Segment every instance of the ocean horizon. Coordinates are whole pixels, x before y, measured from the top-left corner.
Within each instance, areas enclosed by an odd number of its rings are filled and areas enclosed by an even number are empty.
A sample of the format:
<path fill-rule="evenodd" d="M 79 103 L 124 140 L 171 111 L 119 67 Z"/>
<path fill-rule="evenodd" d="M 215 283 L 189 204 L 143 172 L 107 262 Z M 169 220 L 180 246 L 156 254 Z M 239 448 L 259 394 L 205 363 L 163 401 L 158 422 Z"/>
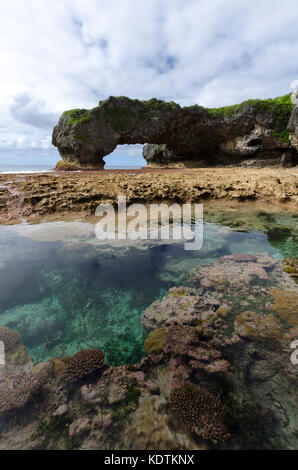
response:
<path fill-rule="evenodd" d="M 0 174 L 8 174 L 29 173 L 27 174 L 34 173 L 39 173 L 50 172 L 55 171 L 55 165 L 47 164 L 49 165 L 16 165 L 18 164 L 10 165 L 0 165 Z M 106 165 L 104 169 L 111 170 L 116 170 L 121 169 L 134 170 L 142 168 L 144 166 L 124 166 Z"/>

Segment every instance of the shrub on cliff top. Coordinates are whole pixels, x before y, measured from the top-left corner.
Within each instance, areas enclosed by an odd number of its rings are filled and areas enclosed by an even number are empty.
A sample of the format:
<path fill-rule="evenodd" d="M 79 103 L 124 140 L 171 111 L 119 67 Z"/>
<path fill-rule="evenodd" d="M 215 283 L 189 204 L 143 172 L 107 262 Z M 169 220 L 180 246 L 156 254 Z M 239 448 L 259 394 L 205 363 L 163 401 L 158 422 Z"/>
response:
<path fill-rule="evenodd" d="M 77 353 L 69 360 L 65 374 L 65 379 L 69 382 L 75 382 L 89 375 L 98 371 L 103 367 L 104 361 L 104 354 L 101 350 L 97 349 L 90 349 L 88 350 L 82 350 Z"/>
<path fill-rule="evenodd" d="M 231 116 L 240 112 L 243 112 L 247 108 L 251 106 L 256 107 L 257 111 L 264 112 L 270 112 L 276 115 L 277 119 L 282 123 L 287 124 L 291 114 L 293 108 L 293 104 L 291 100 L 291 93 L 283 96 L 272 99 L 267 99 L 263 100 L 257 99 L 253 99 L 247 100 L 239 104 L 217 108 L 207 108 L 208 114 L 212 117 Z"/>

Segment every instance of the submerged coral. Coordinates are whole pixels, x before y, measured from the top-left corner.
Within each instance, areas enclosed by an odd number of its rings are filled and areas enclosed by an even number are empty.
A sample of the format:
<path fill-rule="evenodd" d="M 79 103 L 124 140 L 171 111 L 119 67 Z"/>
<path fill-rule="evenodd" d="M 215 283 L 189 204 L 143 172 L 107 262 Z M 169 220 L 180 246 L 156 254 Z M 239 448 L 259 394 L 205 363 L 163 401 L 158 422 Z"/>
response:
<path fill-rule="evenodd" d="M 173 389 L 172 390 L 170 396 L 170 406 L 183 420 L 190 430 L 196 433 L 204 438 L 210 440 L 215 444 L 223 441 L 230 436 L 223 422 L 225 408 L 220 401 L 219 398 L 214 397 L 207 389 L 191 383 L 187 382 L 182 385 Z"/>
<path fill-rule="evenodd" d="M 298 328 L 298 292 L 286 290 L 276 289 L 277 288 L 271 290 L 271 295 L 274 300 L 273 308 L 279 315 L 282 319 L 286 321 L 291 325 Z"/>
<path fill-rule="evenodd" d="M 93 373 L 97 372 L 102 369 L 104 362 L 104 354 L 101 350 L 97 349 L 81 350 L 73 356 L 68 362 L 65 374 L 66 381 L 71 382 L 75 382 Z"/>
<path fill-rule="evenodd" d="M 167 330 L 164 328 L 159 328 L 157 329 L 152 331 L 146 339 L 144 343 L 144 347 L 147 354 L 157 354 L 161 352 L 164 348 L 166 344 L 167 340 Z"/>
<path fill-rule="evenodd" d="M 142 400 L 131 425 L 128 430 L 130 438 L 132 442 L 132 448 L 138 450 L 173 450 L 177 449 L 190 450 L 198 450 L 204 448 L 202 445 L 200 446 L 185 432 L 181 428 L 176 429 L 167 411 L 168 407 L 168 403 L 165 397 L 152 396 L 147 397 Z"/>
<path fill-rule="evenodd" d="M 288 273 L 295 281 L 297 284 L 298 282 L 298 259 L 296 258 L 288 258 L 283 261 L 283 263 L 284 271 Z"/>
<path fill-rule="evenodd" d="M 25 405 L 32 398 L 32 394 L 37 390 L 40 384 L 39 379 L 30 372 L 15 369 L 14 367 L 6 367 L 0 370 L 0 412 L 7 411 L 19 408 Z"/>
<path fill-rule="evenodd" d="M 281 347 L 281 339 L 283 335 L 282 326 L 280 322 L 271 314 L 264 317 L 254 312 L 246 311 L 238 315 L 235 320 L 234 324 L 236 332 L 242 337 L 245 337 L 257 342 L 262 341 L 267 341 L 269 345 L 277 346 Z"/>
<path fill-rule="evenodd" d="M 2 341 L 4 345 L 5 349 L 7 351 L 13 348 L 22 341 L 19 333 L 9 328 L 5 327 L 0 327 L 0 341 Z"/>

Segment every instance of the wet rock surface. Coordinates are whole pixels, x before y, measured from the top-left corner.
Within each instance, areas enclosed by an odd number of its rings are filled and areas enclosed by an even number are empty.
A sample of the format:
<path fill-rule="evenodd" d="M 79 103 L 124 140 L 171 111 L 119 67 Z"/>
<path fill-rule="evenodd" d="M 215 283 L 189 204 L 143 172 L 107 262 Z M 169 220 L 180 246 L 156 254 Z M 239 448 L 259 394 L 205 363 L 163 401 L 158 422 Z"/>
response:
<path fill-rule="evenodd" d="M 0 224 L 13 224 L 26 220 L 38 222 L 47 218 L 64 215 L 70 218 L 84 217 L 93 215 L 98 204 L 107 202 L 113 204 L 117 202 L 119 196 L 125 195 L 128 203 L 176 202 L 181 203 L 196 202 L 205 204 L 209 201 L 227 201 L 231 203 L 247 202 L 254 203 L 271 203 L 277 206 L 297 208 L 298 202 L 298 171 L 294 169 L 264 169 L 228 168 L 173 170 L 134 170 L 134 172 L 106 171 L 73 173 L 65 172 L 53 174 L 27 175 L 21 179 L 11 175 L 0 175 L 0 184 L 5 183 L 5 189 L 0 189 L 0 197 L 2 201 L 0 205 Z"/>

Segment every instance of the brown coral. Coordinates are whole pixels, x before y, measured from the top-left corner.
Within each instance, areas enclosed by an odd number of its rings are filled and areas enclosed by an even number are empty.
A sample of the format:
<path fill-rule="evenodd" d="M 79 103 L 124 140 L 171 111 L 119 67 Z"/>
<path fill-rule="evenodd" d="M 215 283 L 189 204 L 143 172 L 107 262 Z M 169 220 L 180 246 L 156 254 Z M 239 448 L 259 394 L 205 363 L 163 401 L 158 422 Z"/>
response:
<path fill-rule="evenodd" d="M 75 382 L 89 375 L 98 371 L 103 367 L 104 361 L 104 354 L 101 350 L 97 349 L 90 349 L 88 350 L 82 350 L 75 354 L 68 362 L 65 374 L 65 379 L 69 382 Z"/>
<path fill-rule="evenodd" d="M 157 329 L 152 331 L 147 338 L 144 343 L 144 348 L 147 354 L 157 354 L 161 353 L 166 344 L 167 338 L 167 330 L 164 328 L 159 328 Z"/>
<path fill-rule="evenodd" d="M 6 327 L 0 327 L 0 342 L 1 340 L 4 344 L 6 352 L 7 351 L 11 349 L 15 346 L 21 342 L 21 338 L 18 332 L 17 332 Z"/>
<path fill-rule="evenodd" d="M 286 258 L 282 263 L 284 271 L 288 273 L 294 280 L 297 284 L 298 282 L 298 259 L 296 258 Z"/>
<path fill-rule="evenodd" d="M 0 370 L 0 412 L 8 411 L 10 410 L 19 408 L 23 406 L 31 399 L 32 395 L 39 387 L 40 383 L 38 378 L 29 372 L 18 370 L 17 371 L 13 368 L 7 366 Z"/>
<path fill-rule="evenodd" d="M 187 382 L 182 385 L 172 389 L 170 396 L 170 406 L 183 420 L 189 429 L 205 439 L 209 439 L 215 444 L 226 439 L 229 435 L 227 430 L 223 423 L 225 408 L 217 397 L 213 396 L 207 389 L 191 383 Z"/>
<path fill-rule="evenodd" d="M 270 314 L 264 317 L 255 312 L 249 311 L 244 311 L 235 318 L 234 325 L 235 330 L 240 337 L 245 337 L 255 342 L 260 342 L 265 341 L 269 344 L 275 347 L 281 347 L 281 340 L 283 336 L 282 326 L 280 322 L 278 321 L 274 315 Z"/>
<path fill-rule="evenodd" d="M 186 326 L 171 326 L 168 330 L 168 334 L 166 352 L 174 356 L 183 356 L 189 358 L 189 365 L 194 369 L 201 369 L 208 373 L 213 373 L 224 372 L 230 368 L 230 363 L 223 358 L 221 351 L 215 348 L 205 341 L 201 340 L 200 336 L 197 329 L 193 327 L 185 325 Z"/>
<path fill-rule="evenodd" d="M 295 327 L 298 327 L 298 320 L 297 316 L 298 308 L 298 293 L 294 291 L 286 290 L 281 290 L 276 288 L 271 290 L 271 295 L 274 300 L 273 308 L 279 315 L 283 320 L 285 320 Z"/>

